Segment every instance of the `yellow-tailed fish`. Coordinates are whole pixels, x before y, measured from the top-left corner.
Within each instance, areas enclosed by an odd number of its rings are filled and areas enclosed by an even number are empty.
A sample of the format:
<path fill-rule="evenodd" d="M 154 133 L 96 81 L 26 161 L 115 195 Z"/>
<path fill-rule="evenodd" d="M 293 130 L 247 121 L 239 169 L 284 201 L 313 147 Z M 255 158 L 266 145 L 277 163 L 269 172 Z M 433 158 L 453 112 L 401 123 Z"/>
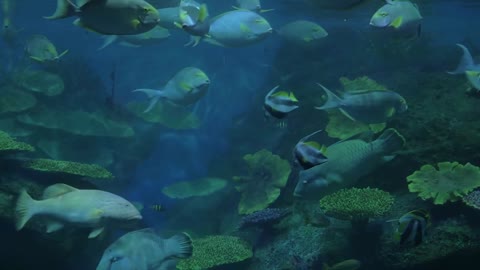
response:
<path fill-rule="evenodd" d="M 199 4 L 194 1 L 189 1 L 183 0 L 180 5 L 179 10 L 179 16 L 180 22 L 176 23 L 177 27 L 181 28 L 186 32 L 191 35 L 191 41 L 184 46 L 192 45 L 196 47 L 200 41 L 203 37 L 207 37 L 210 29 L 210 22 L 208 19 L 209 14 L 208 9 L 206 4 Z"/>
<path fill-rule="evenodd" d="M 61 54 L 58 54 L 56 48 L 52 42 L 46 37 L 42 35 L 32 35 L 27 41 L 25 47 L 25 51 L 28 56 L 32 59 L 39 62 L 46 62 L 53 61 L 57 60 L 66 54 L 68 50 L 63 51 Z"/>
<path fill-rule="evenodd" d="M 299 20 L 287 24 L 280 28 L 277 32 L 282 38 L 291 43 L 302 46 L 313 46 L 318 44 L 318 41 L 328 36 L 327 31 L 322 27 L 316 23 L 304 20 Z"/>
<path fill-rule="evenodd" d="M 327 148 L 325 145 L 321 145 L 314 141 L 307 141 L 313 136 L 323 131 L 319 130 L 313 133 L 306 136 L 299 140 L 299 141 L 295 146 L 293 150 L 293 155 L 295 163 L 300 165 L 304 169 L 308 169 L 328 161 L 327 157 L 325 155 Z"/>
<path fill-rule="evenodd" d="M 462 50 L 463 51 L 463 55 L 457 68 L 453 71 L 448 72 L 448 73 L 453 75 L 458 74 L 465 74 L 468 80 L 473 87 L 478 91 L 480 91 L 480 64 L 475 64 L 473 58 L 471 54 L 467 48 L 461 44 L 457 44 Z"/>
<path fill-rule="evenodd" d="M 273 89 L 269 91 L 265 97 L 264 102 L 265 116 L 267 117 L 271 116 L 276 118 L 281 119 L 287 116 L 291 112 L 299 108 L 298 101 L 292 92 L 281 91 L 274 93 L 280 87 L 276 85 Z"/>
<path fill-rule="evenodd" d="M 133 35 L 147 32 L 156 26 L 160 20 L 158 12 L 151 4 L 143 0 L 106 0 L 102 1 L 94 0 L 87 0 L 79 1 L 76 6 L 70 0 L 57 0 L 57 7 L 54 14 L 44 18 L 49 19 L 59 19 L 74 16 L 78 17 L 74 24 L 94 32 L 106 35 Z"/>
<path fill-rule="evenodd" d="M 375 27 L 384 28 L 392 28 L 396 30 L 407 31 L 415 31 L 419 36 L 421 29 L 421 25 L 422 15 L 421 15 L 417 5 L 407 0 L 386 0 L 386 4 L 376 11 L 372 17 L 370 21 L 370 25 Z"/>

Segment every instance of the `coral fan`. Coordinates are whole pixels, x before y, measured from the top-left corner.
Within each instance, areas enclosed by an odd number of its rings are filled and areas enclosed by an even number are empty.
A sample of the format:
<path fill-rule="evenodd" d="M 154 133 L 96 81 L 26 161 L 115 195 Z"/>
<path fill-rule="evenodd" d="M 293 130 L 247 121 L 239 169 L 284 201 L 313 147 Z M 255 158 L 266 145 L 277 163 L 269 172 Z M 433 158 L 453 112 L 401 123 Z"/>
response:
<path fill-rule="evenodd" d="M 264 149 L 254 154 L 248 154 L 243 157 L 248 166 L 249 170 L 249 177 L 237 177 L 235 178 L 238 183 L 235 188 L 242 193 L 242 196 L 238 208 L 239 214 L 249 214 L 267 207 L 279 197 L 280 191 L 286 184 L 291 171 L 288 161 L 282 159 L 278 156 L 273 154 L 267 150 Z"/>
<path fill-rule="evenodd" d="M 291 213 L 291 209 L 273 208 L 266 208 L 243 217 L 240 223 L 239 228 L 243 228 L 251 226 L 261 226 L 270 225 L 275 223 L 281 220 L 282 218 Z"/>
<path fill-rule="evenodd" d="M 97 165 L 91 164 L 84 164 L 75 162 L 54 160 L 46 159 L 36 159 L 28 161 L 23 165 L 27 168 L 38 171 L 51 172 L 61 173 L 80 176 L 99 179 L 110 179 L 114 177 L 110 172 L 103 168 Z"/>
<path fill-rule="evenodd" d="M 22 142 L 18 142 L 13 139 L 6 133 L 2 131 L 0 131 L 0 152 L 9 151 L 34 151 L 33 147 L 27 144 Z"/>
<path fill-rule="evenodd" d="M 208 269 L 217 266 L 224 265 L 228 265 L 244 261 L 252 257 L 253 255 L 251 247 L 244 241 L 237 237 L 220 235 L 210 236 L 200 239 L 196 239 L 193 241 L 194 247 L 193 255 L 191 258 L 179 261 L 176 269 L 183 270 L 191 270 Z"/>
<path fill-rule="evenodd" d="M 348 189 L 343 189 L 324 197 L 320 201 L 320 207 L 329 215 L 339 219 L 349 220 L 360 219 L 365 219 L 382 216 L 389 211 L 394 202 L 394 197 L 387 192 L 373 188 L 352 188 Z"/>
<path fill-rule="evenodd" d="M 457 201 L 477 187 L 480 187 L 480 168 L 477 167 L 468 163 L 465 165 L 461 165 L 457 162 L 441 162 L 437 164 L 438 169 L 431 165 L 425 165 L 411 175 L 407 177 L 408 185 L 410 192 L 420 193 L 417 195 L 424 200 L 433 199 L 435 204 L 443 204 L 449 201 Z"/>
<path fill-rule="evenodd" d="M 177 182 L 162 189 L 162 193 L 171 198 L 181 199 L 186 198 L 197 196 L 205 196 L 209 195 L 226 187 L 228 182 L 225 179 L 208 177 L 209 178 L 202 178 L 197 180 Z"/>

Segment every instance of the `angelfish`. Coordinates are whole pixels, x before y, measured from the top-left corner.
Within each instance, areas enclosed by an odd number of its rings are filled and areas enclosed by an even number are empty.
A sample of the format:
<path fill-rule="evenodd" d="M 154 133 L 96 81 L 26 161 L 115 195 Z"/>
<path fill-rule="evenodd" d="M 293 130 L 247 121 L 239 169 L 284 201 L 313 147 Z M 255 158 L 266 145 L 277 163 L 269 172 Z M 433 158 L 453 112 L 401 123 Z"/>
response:
<path fill-rule="evenodd" d="M 316 134 L 317 134 L 323 130 L 318 130 L 306 136 L 299 140 L 299 141 L 295 146 L 293 152 L 294 159 L 296 163 L 300 165 L 304 169 L 308 169 L 328 161 L 327 157 L 325 155 L 327 148 L 325 145 L 321 145 L 314 141 L 306 141 Z"/>
<path fill-rule="evenodd" d="M 463 50 L 463 55 L 459 64 L 457 68 L 453 71 L 452 71 L 446 73 L 454 75 L 459 74 L 463 74 L 464 72 L 468 80 L 474 88 L 478 91 L 480 91 L 480 64 L 475 64 L 473 58 L 468 49 L 464 46 L 460 44 L 456 44 Z"/>
<path fill-rule="evenodd" d="M 274 93 L 280 86 L 276 86 L 268 92 L 264 100 L 265 117 L 272 116 L 278 119 L 281 119 L 285 117 L 291 112 L 299 108 L 298 103 L 299 103 L 295 95 L 291 92 L 282 91 Z"/>

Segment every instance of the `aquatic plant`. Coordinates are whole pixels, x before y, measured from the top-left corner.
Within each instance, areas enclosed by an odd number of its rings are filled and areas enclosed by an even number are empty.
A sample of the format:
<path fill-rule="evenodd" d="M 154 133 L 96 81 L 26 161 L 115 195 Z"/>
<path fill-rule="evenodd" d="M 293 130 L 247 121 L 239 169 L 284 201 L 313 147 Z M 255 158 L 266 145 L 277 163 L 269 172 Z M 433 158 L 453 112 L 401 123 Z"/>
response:
<path fill-rule="evenodd" d="M 229 181 L 219 178 L 207 177 L 196 180 L 177 182 L 171 185 L 167 186 L 162 189 L 162 193 L 171 198 L 178 199 L 182 199 L 197 196 L 206 196 L 218 191 L 226 187 Z"/>
<path fill-rule="evenodd" d="M 160 102 L 155 105 L 151 111 L 145 113 L 144 111 L 148 106 L 148 102 L 131 102 L 127 104 L 127 109 L 131 111 L 133 114 L 147 122 L 160 124 L 169 128 L 181 130 L 188 129 L 193 129 L 198 128 L 201 124 L 200 119 L 193 113 L 187 110 L 186 108 L 172 104 L 168 102 Z"/>
<path fill-rule="evenodd" d="M 22 123 L 34 126 L 37 126 L 49 129 L 60 130 L 76 135 L 91 136 L 114 137 L 132 137 L 135 133 L 133 129 L 126 123 L 110 119 L 104 114 L 100 112 L 90 113 L 82 111 L 58 111 L 53 109 L 49 109 L 45 107 L 37 108 L 33 111 L 18 116 L 16 119 Z"/>
<path fill-rule="evenodd" d="M 40 70 L 27 70 L 15 75 L 15 80 L 18 85 L 26 90 L 34 92 L 40 93 L 47 96 L 55 96 L 61 94 L 65 88 L 64 83 L 62 79 L 59 75 L 44 71 Z"/>
<path fill-rule="evenodd" d="M 347 189 L 343 189 L 324 197 L 320 201 L 320 207 L 324 210 L 326 214 L 338 219 L 349 220 L 354 220 L 365 219 L 383 216 L 385 214 L 389 211 L 394 202 L 394 198 L 390 193 L 374 188 L 351 188 Z"/>
<path fill-rule="evenodd" d="M 244 216 L 240 222 L 239 227 L 240 229 L 253 226 L 266 226 L 271 225 L 278 222 L 287 215 L 291 213 L 291 209 L 273 208 L 265 208 L 267 209 L 260 210 L 246 216 Z"/>
<path fill-rule="evenodd" d="M 192 257 L 184 260 L 180 260 L 177 265 L 177 269 L 182 270 L 196 270 L 207 269 L 218 266 L 229 265 L 247 260 L 253 256 L 252 248 L 244 241 L 238 237 L 223 235 L 215 235 L 193 240 L 194 249 Z"/>
<path fill-rule="evenodd" d="M 112 174 L 104 168 L 98 165 L 94 164 L 85 164 L 76 162 L 55 160 L 47 159 L 35 159 L 27 161 L 22 165 L 26 168 L 31 169 L 37 171 L 49 172 L 54 173 L 60 173 L 98 179 L 110 179 L 114 178 Z"/>
<path fill-rule="evenodd" d="M 36 98 L 32 95 L 10 85 L 0 87 L 0 93 L 2 93 L 0 96 L 0 114 L 4 113 L 15 112 L 19 112 L 27 110 L 35 106 L 37 102 Z"/>
<path fill-rule="evenodd" d="M 244 177 L 234 177 L 234 179 L 237 183 L 235 188 L 242 193 L 241 199 L 238 208 L 238 212 L 241 214 L 249 214 L 266 208 L 279 197 L 281 189 L 286 185 L 291 169 L 288 161 L 282 159 L 277 155 L 273 154 L 267 150 L 263 149 L 254 154 L 248 154 L 243 157 L 248 167 L 248 176 Z"/>
<path fill-rule="evenodd" d="M 437 164 L 437 168 L 431 165 L 425 165 L 411 175 L 407 177 L 409 191 L 418 193 L 418 196 L 424 200 L 433 199 L 433 204 L 443 204 L 449 201 L 453 202 L 460 199 L 476 188 L 480 186 L 480 168 L 469 163 L 462 165 L 457 162 L 441 162 Z"/>
<path fill-rule="evenodd" d="M 35 150 L 32 146 L 26 143 L 20 142 L 17 141 L 12 138 L 6 133 L 2 131 L 0 131 L 0 152 L 21 151 L 26 151 L 31 152 Z"/>

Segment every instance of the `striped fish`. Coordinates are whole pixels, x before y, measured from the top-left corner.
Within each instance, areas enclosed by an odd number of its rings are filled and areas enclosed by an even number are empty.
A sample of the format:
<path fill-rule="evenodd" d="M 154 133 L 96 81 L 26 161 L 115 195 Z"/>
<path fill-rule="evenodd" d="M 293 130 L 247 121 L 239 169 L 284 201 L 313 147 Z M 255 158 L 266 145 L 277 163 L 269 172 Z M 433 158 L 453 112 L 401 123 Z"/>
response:
<path fill-rule="evenodd" d="M 276 118 L 281 119 L 287 116 L 291 112 L 299 108 L 297 99 L 293 93 L 291 92 L 282 91 L 274 93 L 280 86 L 276 86 L 266 94 L 264 104 L 265 113 L 265 117 L 272 116 Z"/>
<path fill-rule="evenodd" d="M 402 245 L 409 244 L 413 244 L 413 246 L 417 246 L 423 241 L 425 237 L 425 233 L 430 221 L 430 217 L 429 213 L 425 210 L 420 209 L 411 211 L 403 215 L 398 221 L 398 226 L 395 235 L 396 240 Z"/>

